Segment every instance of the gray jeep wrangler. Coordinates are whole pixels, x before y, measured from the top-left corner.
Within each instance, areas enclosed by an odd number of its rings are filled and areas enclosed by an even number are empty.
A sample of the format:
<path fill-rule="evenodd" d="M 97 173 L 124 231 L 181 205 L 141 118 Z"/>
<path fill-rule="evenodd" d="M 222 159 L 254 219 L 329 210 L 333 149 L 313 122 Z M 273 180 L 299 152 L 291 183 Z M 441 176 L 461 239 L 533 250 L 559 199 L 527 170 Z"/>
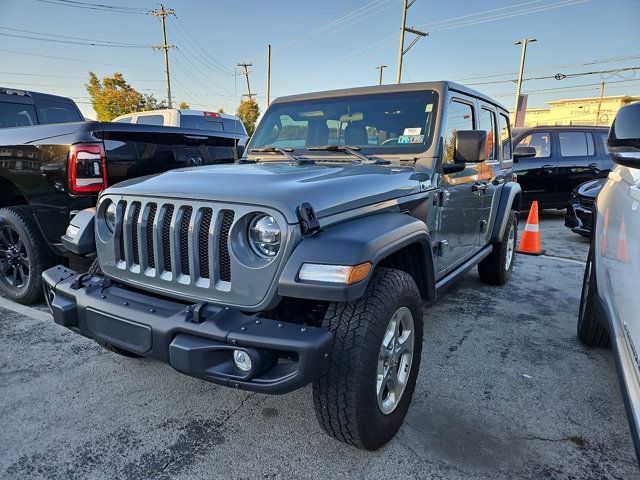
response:
<path fill-rule="evenodd" d="M 155 358 L 193 377 L 249 391 L 282 394 L 312 384 L 315 412 L 321 427 L 338 439 L 361 448 L 376 449 L 390 440 L 401 426 L 410 404 L 422 356 L 424 302 L 431 302 L 455 279 L 477 264 L 481 281 L 498 286 L 508 281 L 513 267 L 521 189 L 513 180 L 508 112 L 490 98 L 455 83 L 435 82 L 348 89 L 278 98 L 266 111 L 242 158 L 234 164 L 189 168 L 124 182 L 102 191 L 96 208 L 77 214 L 63 239 L 66 247 L 79 254 L 97 252 L 97 262 L 88 273 L 80 274 L 59 265 L 42 274 L 54 321 L 123 355 Z"/>

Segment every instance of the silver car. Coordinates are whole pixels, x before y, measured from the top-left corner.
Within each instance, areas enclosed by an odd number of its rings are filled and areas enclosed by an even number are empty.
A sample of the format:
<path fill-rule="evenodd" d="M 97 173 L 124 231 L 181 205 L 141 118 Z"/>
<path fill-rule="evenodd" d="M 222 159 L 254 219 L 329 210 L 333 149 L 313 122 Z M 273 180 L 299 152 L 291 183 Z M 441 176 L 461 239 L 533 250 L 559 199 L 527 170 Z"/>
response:
<path fill-rule="evenodd" d="M 617 166 L 609 175 L 606 183 L 597 198 L 594 214 L 594 231 L 585 271 L 577 329 L 579 338 L 586 344 L 594 346 L 612 346 L 615 356 L 637 456 L 640 459 L 640 328 L 640 102 L 623 107 L 618 113 L 610 130 L 608 141 L 609 149 Z"/>

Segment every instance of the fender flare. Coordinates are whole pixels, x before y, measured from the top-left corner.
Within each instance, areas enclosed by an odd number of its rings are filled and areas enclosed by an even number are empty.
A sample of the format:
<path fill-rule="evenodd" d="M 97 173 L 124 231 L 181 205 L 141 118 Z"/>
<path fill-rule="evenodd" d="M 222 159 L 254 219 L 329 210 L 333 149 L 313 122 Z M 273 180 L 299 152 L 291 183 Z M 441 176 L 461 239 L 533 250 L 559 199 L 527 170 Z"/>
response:
<path fill-rule="evenodd" d="M 428 299 L 435 295 L 435 284 L 431 240 L 426 224 L 417 218 L 397 212 L 385 212 L 347 221 L 327 228 L 310 237 L 303 239 L 297 246 L 289 258 L 280 276 L 278 284 L 278 295 L 297 298 L 345 302 L 354 300 L 362 296 L 377 265 L 388 256 L 411 244 L 420 244 L 424 252 L 427 288 L 425 289 Z M 347 286 L 338 284 L 305 282 L 299 279 L 299 271 L 304 263 L 340 265 L 357 265 L 366 262 L 371 262 L 373 267 L 366 279 L 355 284 Z"/>
<path fill-rule="evenodd" d="M 522 190 L 519 184 L 515 182 L 507 182 L 502 187 L 498 206 L 490 242 L 492 243 L 497 243 L 501 241 L 503 237 L 511 210 L 520 211 L 522 194 Z"/>

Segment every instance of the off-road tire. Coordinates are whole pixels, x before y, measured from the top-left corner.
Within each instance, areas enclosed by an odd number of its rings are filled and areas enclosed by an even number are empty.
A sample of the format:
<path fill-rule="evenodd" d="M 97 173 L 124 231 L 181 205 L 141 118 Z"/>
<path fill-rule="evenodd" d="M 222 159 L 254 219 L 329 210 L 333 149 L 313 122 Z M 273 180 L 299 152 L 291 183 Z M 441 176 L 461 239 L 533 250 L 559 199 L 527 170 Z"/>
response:
<path fill-rule="evenodd" d="M 378 449 L 390 440 L 398 431 L 407 413 L 415 386 L 420 363 L 423 333 L 422 304 L 418 289 L 411 275 L 399 270 L 380 267 L 371 279 L 363 296 L 355 301 L 344 303 L 330 303 L 322 324 L 334 333 L 334 343 L 327 372 L 313 383 L 314 407 L 318 423 L 329 434 L 341 441 L 368 450 Z M 379 407 L 376 392 L 378 359 L 383 337 L 393 314 L 402 306 L 410 309 L 414 323 L 414 339 L 412 364 L 404 391 L 392 413 L 384 415 Z"/>
<path fill-rule="evenodd" d="M 596 277 L 593 260 L 593 248 L 591 248 L 588 255 L 584 274 L 577 326 L 577 333 L 580 340 L 587 345 L 591 346 L 604 347 L 610 346 L 610 337 L 608 332 L 603 325 L 604 319 L 600 308 L 596 299 L 597 291 Z"/>
<path fill-rule="evenodd" d="M 140 355 L 123 349 L 101 340 L 95 340 L 99 345 L 108 350 L 119 355 L 131 358 L 145 358 Z M 89 268 L 87 272 L 92 275 L 104 275 L 97 257 L 92 263 Z"/>
<path fill-rule="evenodd" d="M 517 229 L 517 217 L 515 211 L 510 211 L 503 238 L 499 243 L 494 243 L 492 252 L 478 264 L 478 273 L 481 281 L 491 285 L 503 285 L 510 279 L 516 258 L 515 249 L 517 245 L 518 234 Z M 510 264 L 507 267 L 510 229 L 513 229 L 513 240 Z"/>
<path fill-rule="evenodd" d="M 0 228 L 7 225 L 19 236 L 19 240 L 24 246 L 24 251 L 29 264 L 27 279 L 20 286 L 14 287 L 5 278 L 0 279 L 0 290 L 11 300 L 26 305 L 41 302 L 44 298 L 41 277 L 43 271 L 52 266 L 55 258 L 40 230 L 31 212 L 27 208 L 19 206 L 0 208 Z"/>

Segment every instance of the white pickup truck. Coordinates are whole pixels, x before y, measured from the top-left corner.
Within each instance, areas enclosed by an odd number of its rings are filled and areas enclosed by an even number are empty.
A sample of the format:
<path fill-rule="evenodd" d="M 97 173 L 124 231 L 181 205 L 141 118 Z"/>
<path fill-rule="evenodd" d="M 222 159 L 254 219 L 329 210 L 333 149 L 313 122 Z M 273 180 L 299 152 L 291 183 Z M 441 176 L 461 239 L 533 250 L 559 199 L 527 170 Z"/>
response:
<path fill-rule="evenodd" d="M 184 109 L 162 109 L 142 112 L 136 112 L 123 115 L 115 118 L 114 122 L 178 127 L 229 133 L 242 137 L 244 141 L 239 142 L 242 146 L 245 143 L 248 136 L 243 124 L 239 117 L 223 113 Z"/>

